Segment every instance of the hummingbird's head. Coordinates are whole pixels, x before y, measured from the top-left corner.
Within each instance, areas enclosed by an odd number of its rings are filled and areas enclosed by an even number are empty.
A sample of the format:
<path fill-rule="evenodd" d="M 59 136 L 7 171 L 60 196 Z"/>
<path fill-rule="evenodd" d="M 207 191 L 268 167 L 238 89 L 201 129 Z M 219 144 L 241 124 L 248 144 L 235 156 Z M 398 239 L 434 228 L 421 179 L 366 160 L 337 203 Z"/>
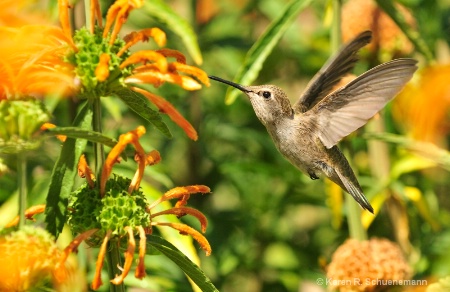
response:
<path fill-rule="evenodd" d="M 209 76 L 210 79 L 218 81 L 234 87 L 240 90 L 247 95 L 259 120 L 265 125 L 271 124 L 282 118 L 292 118 L 294 113 L 289 100 L 285 92 L 280 88 L 273 85 L 243 86 L 236 83 L 213 76 Z"/>

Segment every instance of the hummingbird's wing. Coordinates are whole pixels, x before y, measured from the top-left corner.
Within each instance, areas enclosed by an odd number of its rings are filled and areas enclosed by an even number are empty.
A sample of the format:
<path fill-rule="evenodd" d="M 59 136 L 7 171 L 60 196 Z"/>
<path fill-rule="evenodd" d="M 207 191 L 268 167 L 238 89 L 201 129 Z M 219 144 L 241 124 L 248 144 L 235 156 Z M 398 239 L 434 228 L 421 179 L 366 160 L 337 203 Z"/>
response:
<path fill-rule="evenodd" d="M 337 84 L 343 76 L 351 71 L 358 60 L 357 51 L 370 42 L 372 35 L 371 31 L 364 31 L 358 35 L 355 39 L 348 43 L 336 54 L 329 59 L 315 75 L 308 84 L 304 92 L 300 97 L 298 101 L 294 104 L 293 109 L 297 112 L 305 112 L 310 109 L 330 92 L 333 86 Z"/>
<path fill-rule="evenodd" d="M 314 118 L 317 122 L 318 135 L 320 139 L 327 148 L 330 148 L 338 143 L 341 139 L 362 126 L 391 100 L 396 94 L 400 92 L 404 85 L 410 80 L 417 69 L 416 60 L 404 58 L 405 59 L 396 59 L 375 67 L 361 75 L 346 85 L 333 92 L 324 98 L 305 114 Z"/>

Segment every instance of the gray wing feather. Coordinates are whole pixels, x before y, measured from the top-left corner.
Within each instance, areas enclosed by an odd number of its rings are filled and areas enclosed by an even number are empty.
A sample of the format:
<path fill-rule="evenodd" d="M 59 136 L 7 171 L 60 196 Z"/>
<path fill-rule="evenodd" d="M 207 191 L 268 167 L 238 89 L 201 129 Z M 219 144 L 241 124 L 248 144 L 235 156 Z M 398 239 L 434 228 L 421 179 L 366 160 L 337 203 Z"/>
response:
<path fill-rule="evenodd" d="M 399 93 L 406 83 L 410 80 L 417 69 L 416 60 L 407 58 L 393 60 L 375 67 L 361 75 L 346 85 L 326 96 L 322 101 L 318 103 L 309 111 L 304 114 L 315 116 L 320 139 L 328 149 L 335 145 L 344 137 L 361 127 L 390 101 L 395 95 Z"/>
<path fill-rule="evenodd" d="M 304 92 L 299 99 L 294 105 L 293 107 L 296 112 L 305 112 L 311 108 L 331 91 L 332 87 L 338 83 L 343 76 L 351 71 L 358 60 L 357 51 L 370 42 L 372 35 L 371 31 L 364 31 L 358 35 L 355 39 L 344 46 L 339 52 L 329 59 L 315 75 L 308 84 Z"/>

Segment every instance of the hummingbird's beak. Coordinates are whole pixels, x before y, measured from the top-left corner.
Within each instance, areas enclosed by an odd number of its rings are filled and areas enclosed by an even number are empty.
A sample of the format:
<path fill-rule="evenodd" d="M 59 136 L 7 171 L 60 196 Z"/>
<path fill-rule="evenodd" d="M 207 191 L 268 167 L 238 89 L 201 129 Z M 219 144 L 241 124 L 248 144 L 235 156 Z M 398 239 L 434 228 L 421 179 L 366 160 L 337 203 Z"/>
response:
<path fill-rule="evenodd" d="M 221 78 L 214 76 L 208 76 L 210 79 L 221 82 L 222 83 L 229 85 L 238 89 L 245 93 L 251 91 L 240 85 L 238 84 Z"/>

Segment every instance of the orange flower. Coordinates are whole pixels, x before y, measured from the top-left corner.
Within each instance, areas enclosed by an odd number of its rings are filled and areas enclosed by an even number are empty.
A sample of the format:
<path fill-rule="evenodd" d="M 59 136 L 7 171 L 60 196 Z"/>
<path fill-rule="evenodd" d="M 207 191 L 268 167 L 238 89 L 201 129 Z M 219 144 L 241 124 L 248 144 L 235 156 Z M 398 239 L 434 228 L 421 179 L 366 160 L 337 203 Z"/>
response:
<path fill-rule="evenodd" d="M 186 90 L 197 90 L 201 88 L 201 82 L 209 87 L 209 80 L 205 72 L 195 67 L 187 65 L 185 56 L 178 51 L 167 49 L 143 50 L 130 54 L 129 48 L 139 42 L 145 42 L 152 38 L 158 47 L 164 46 L 166 42 L 166 34 L 158 28 L 150 28 L 136 32 L 132 32 L 125 36 L 123 41 L 117 39 L 122 26 L 126 21 L 131 10 L 143 6 L 143 0 L 117 0 L 108 10 L 104 27 L 102 29 L 102 23 L 100 7 L 98 0 L 91 1 L 91 25 L 88 31 L 79 30 L 72 39 L 68 10 L 69 5 L 67 0 L 59 0 L 60 19 L 63 30 L 73 47 L 74 53 L 68 57 L 72 64 L 76 67 L 75 71 L 83 87 L 81 91 L 85 94 L 90 92 L 110 94 L 109 88 L 126 86 L 146 97 L 185 131 L 189 138 L 197 140 L 197 133 L 190 123 L 165 99 L 132 85 L 141 84 L 152 84 L 155 88 L 166 82 L 177 84 Z M 176 61 L 169 61 L 172 57 Z"/>
<path fill-rule="evenodd" d="M 69 17 L 69 0 L 58 0 L 61 28 L 45 25 L 23 26 L 19 28 L 0 27 L 0 81 L 0 99 L 22 98 L 26 96 L 40 97 L 51 94 L 55 94 L 67 96 L 76 93 L 80 97 L 90 98 L 110 95 L 114 93 L 114 88 L 127 87 L 143 94 L 134 84 L 151 84 L 156 87 L 166 82 L 177 84 L 186 90 L 199 90 L 202 83 L 209 86 L 209 80 L 205 72 L 195 67 L 186 64 L 186 58 L 178 51 L 167 49 L 145 50 L 130 54 L 129 48 L 139 42 L 145 42 L 152 38 L 159 48 L 166 44 L 166 34 L 158 28 L 152 28 L 130 33 L 122 40 L 118 40 L 118 35 L 131 10 L 142 6 L 143 0 L 117 0 L 108 11 L 104 28 L 103 29 L 99 0 L 91 0 L 91 25 L 88 30 L 82 28 L 73 35 Z M 164 98 L 150 94 L 144 94 L 147 98 L 181 127 L 191 139 L 197 140 L 197 133 L 190 123 Z"/>
<path fill-rule="evenodd" d="M 24 25 L 35 24 L 49 24 L 49 16 L 38 9 L 35 9 L 38 3 L 31 3 L 37 1 L 27 0 L 0 0 L 0 4 L 2 9 L 0 9 L 0 26 L 19 27 Z M 30 4 L 34 4 L 34 7 L 30 7 L 29 8 Z"/>
<path fill-rule="evenodd" d="M 39 97 L 50 94 L 68 94 L 75 89 L 73 70 L 73 66 L 63 61 L 63 57 L 67 54 L 67 39 L 60 28 L 42 25 L 30 25 L 17 28 L 0 27 L 0 54 L 2 57 L 0 61 L 0 100 L 23 98 L 29 96 Z"/>
<path fill-rule="evenodd" d="M 346 240 L 334 253 L 332 257 L 332 261 L 327 268 L 327 277 L 330 281 L 328 288 L 334 291 L 379 291 L 388 286 L 395 285 L 410 278 L 411 274 L 411 270 L 398 245 L 386 239 L 373 238 L 369 240 L 361 241 L 353 239 Z"/>
<path fill-rule="evenodd" d="M 393 108 L 393 115 L 395 119 L 403 125 L 413 138 L 422 141 L 431 142 L 440 145 L 445 144 L 445 138 L 448 133 L 448 119 L 446 119 L 450 106 L 450 84 L 447 77 L 450 76 L 450 64 L 443 65 L 433 65 L 425 68 L 419 72 L 418 79 L 408 84 L 405 88 L 397 97 L 394 101 Z"/>
<path fill-rule="evenodd" d="M 46 281 L 50 280 L 55 288 L 74 284 L 70 283 L 74 270 L 66 264 L 58 265 L 60 259 L 63 253 L 56 245 L 52 237 L 45 230 L 26 226 L 20 230 L 4 235 L 0 237 L 0 256 L 2 263 L 0 266 L 0 272 L 3 276 L 0 282 L 0 291 L 27 291 L 31 289 L 37 289 Z"/>
<path fill-rule="evenodd" d="M 402 56 L 411 53 L 413 49 L 413 45 L 402 32 L 392 19 L 377 6 L 376 1 L 372 0 L 349 0 L 344 5 L 342 11 L 342 21 L 341 25 L 343 41 L 345 42 L 351 39 L 362 31 L 370 29 L 373 33 L 373 39 L 371 43 L 366 46 L 371 52 L 378 52 L 380 58 L 385 58 L 389 60 L 398 55 Z M 410 12 L 404 7 L 395 2 L 396 7 L 411 26 L 415 26 L 415 20 Z"/>
<path fill-rule="evenodd" d="M 177 230 L 183 235 L 191 235 L 205 251 L 208 256 L 211 252 L 211 248 L 206 238 L 199 232 L 186 224 L 170 222 L 157 222 L 152 219 L 162 215 L 172 214 L 178 217 L 189 215 L 196 217 L 200 223 L 202 233 L 206 232 L 207 218 L 198 210 L 185 206 L 191 194 L 200 193 L 204 194 L 211 192 L 208 187 L 200 185 L 178 187 L 168 191 L 162 197 L 151 204 L 147 204 L 145 197 L 138 189 L 143 176 L 145 166 L 157 164 L 161 159 L 159 152 L 154 150 L 146 154 L 138 139 L 145 133 L 145 128 L 141 126 L 136 129 L 120 136 L 117 144 L 112 148 L 105 161 L 101 176 L 96 186 L 95 177 L 89 167 L 84 156 L 81 157 L 78 166 L 79 176 L 87 178 L 87 185 L 75 192 L 72 204 L 70 208 L 69 223 L 78 235 L 74 240 L 65 250 L 65 255 L 59 263 L 63 264 L 69 253 L 75 250 L 82 241 L 86 241 L 91 245 L 100 246 L 100 251 L 97 259 L 95 276 L 91 285 L 92 289 L 98 289 L 102 283 L 100 277 L 108 242 L 112 240 L 119 241 L 126 238 L 125 262 L 122 268 L 122 273 L 110 281 L 114 284 L 121 284 L 131 269 L 136 247 L 135 235 L 139 236 L 138 253 L 138 263 L 134 277 L 141 279 L 145 276 L 144 257 L 146 253 L 146 234 L 152 233 L 152 226 L 168 226 Z M 118 176 L 110 177 L 114 164 L 118 162 L 122 153 L 128 144 L 133 145 L 136 151 L 135 158 L 138 165 L 137 170 L 132 180 L 122 178 Z M 178 199 L 175 207 L 152 214 L 152 209 L 163 201 Z M 84 223 L 89 222 L 89 227 Z"/>

